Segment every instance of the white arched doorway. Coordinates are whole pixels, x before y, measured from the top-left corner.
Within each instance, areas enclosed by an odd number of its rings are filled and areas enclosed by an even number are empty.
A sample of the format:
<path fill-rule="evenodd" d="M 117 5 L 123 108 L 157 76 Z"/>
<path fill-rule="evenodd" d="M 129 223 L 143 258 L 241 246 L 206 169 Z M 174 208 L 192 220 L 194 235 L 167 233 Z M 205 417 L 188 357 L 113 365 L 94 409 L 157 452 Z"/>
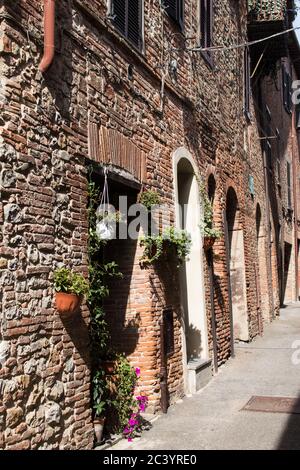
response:
<path fill-rule="evenodd" d="M 200 228 L 201 216 L 201 209 L 197 176 L 197 168 L 190 153 L 183 147 L 176 150 L 173 156 L 174 185 L 175 191 L 176 227 L 187 231 L 191 236 L 192 242 L 190 255 L 180 270 L 180 282 L 182 317 L 182 331 L 185 386 L 186 393 L 193 393 L 206 384 L 211 376 L 211 362 L 208 358 L 207 321 L 206 322 L 204 279 L 203 271 L 202 240 Z"/>

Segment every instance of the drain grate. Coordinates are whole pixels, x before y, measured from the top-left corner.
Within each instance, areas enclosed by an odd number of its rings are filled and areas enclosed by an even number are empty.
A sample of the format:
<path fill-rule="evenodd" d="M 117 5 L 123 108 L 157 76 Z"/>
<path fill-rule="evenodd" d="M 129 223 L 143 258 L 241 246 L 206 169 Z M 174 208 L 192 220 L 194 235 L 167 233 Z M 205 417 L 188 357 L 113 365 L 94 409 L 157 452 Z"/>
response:
<path fill-rule="evenodd" d="M 300 414 L 300 399 L 297 398 L 281 397 L 252 396 L 246 405 L 240 410 L 262 412 L 277 413 Z"/>

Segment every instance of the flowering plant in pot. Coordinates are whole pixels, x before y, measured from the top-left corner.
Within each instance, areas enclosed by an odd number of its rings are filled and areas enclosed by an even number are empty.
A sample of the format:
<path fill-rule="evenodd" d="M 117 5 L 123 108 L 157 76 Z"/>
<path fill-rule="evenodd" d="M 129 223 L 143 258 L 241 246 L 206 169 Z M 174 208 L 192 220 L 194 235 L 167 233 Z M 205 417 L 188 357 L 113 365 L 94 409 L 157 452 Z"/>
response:
<path fill-rule="evenodd" d="M 78 311 L 84 296 L 88 294 L 89 289 L 89 285 L 84 276 L 69 269 L 65 268 L 59 268 L 54 273 L 54 285 L 56 293 L 56 308 L 63 318 L 70 318 Z"/>

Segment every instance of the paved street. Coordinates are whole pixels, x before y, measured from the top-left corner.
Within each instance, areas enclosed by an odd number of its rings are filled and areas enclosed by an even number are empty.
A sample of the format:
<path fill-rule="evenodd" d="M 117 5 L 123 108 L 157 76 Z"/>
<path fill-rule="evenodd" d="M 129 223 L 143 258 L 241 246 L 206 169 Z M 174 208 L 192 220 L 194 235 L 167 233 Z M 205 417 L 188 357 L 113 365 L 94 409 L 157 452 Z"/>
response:
<path fill-rule="evenodd" d="M 300 365 L 293 365 L 292 356 L 295 351 L 292 347 L 293 342 L 300 339 L 300 303 L 282 309 L 280 318 L 266 327 L 264 336 L 247 345 L 237 346 L 235 359 L 229 361 L 205 388 L 191 398 L 187 398 L 170 409 L 168 415 L 159 417 L 153 424 L 152 430 L 143 433 L 143 437 L 130 444 L 124 440 L 115 445 L 113 449 L 179 450 L 186 449 L 300 449 L 300 414 L 272 413 L 245 411 L 240 411 L 253 395 L 287 397 L 300 397 Z"/>

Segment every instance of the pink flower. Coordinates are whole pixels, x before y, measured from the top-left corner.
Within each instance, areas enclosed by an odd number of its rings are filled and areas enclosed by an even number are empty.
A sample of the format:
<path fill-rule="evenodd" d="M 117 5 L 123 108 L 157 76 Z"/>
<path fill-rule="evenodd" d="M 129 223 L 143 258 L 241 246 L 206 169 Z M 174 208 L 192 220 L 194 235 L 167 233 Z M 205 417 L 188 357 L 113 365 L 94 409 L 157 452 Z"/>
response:
<path fill-rule="evenodd" d="M 133 441 L 132 438 L 128 438 L 128 442 L 132 442 Z"/>
<path fill-rule="evenodd" d="M 129 421 L 129 425 L 133 427 L 137 425 L 138 423 L 138 421 L 134 419 L 130 419 Z"/>
<path fill-rule="evenodd" d="M 136 369 L 135 367 L 135 372 L 138 378 L 139 377 L 140 377 L 141 372 L 139 367 L 137 367 Z"/>

